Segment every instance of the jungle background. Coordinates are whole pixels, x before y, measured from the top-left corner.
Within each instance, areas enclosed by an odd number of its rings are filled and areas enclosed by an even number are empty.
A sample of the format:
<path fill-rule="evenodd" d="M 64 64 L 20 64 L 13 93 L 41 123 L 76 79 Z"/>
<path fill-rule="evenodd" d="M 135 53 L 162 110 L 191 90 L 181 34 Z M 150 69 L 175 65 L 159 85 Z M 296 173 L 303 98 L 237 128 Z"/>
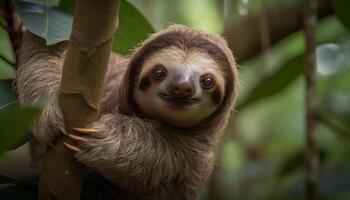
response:
<path fill-rule="evenodd" d="M 305 199 L 305 153 L 306 124 L 304 64 L 306 40 L 303 29 L 303 0 L 298 0 L 123 0 L 120 10 L 120 24 L 112 50 L 126 55 L 140 42 L 153 32 L 160 30 L 172 23 L 178 23 L 223 35 L 227 40 L 239 65 L 240 76 L 239 96 L 235 113 L 221 143 L 217 164 L 212 177 L 201 193 L 201 199 L 215 200 L 237 199 L 242 200 Z M 330 200 L 350 200 L 350 44 L 350 0 L 318 0 L 318 18 L 315 37 L 317 43 L 316 56 L 317 66 L 315 74 L 316 95 L 314 100 L 318 103 L 318 110 L 323 116 L 318 122 L 315 132 L 319 164 L 317 186 L 319 199 Z M 0 172 L 10 168 L 17 169 L 17 178 L 22 176 L 20 169 L 27 156 L 23 151 L 27 148 L 25 142 L 31 138 L 29 131 L 33 122 L 45 105 L 45 98 L 35 105 L 23 107 L 18 105 L 13 87 L 16 64 L 16 51 L 20 45 L 22 32 L 24 27 L 46 39 L 49 45 L 68 39 L 71 29 L 74 1 L 56 0 L 0 0 L 0 168 Z M 0 176 L 0 199 L 37 199 L 36 188 L 15 178 Z M 7 166 L 8 160 L 16 160 L 17 166 Z"/>

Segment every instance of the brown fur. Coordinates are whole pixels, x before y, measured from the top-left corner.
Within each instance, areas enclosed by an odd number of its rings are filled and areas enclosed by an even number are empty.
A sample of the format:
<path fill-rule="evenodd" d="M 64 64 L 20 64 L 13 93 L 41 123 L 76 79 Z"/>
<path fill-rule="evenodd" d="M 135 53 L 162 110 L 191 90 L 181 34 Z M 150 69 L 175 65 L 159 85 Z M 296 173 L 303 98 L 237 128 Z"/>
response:
<path fill-rule="evenodd" d="M 237 82 L 237 67 L 231 52 L 227 46 L 226 41 L 219 36 L 177 25 L 175 25 L 153 35 L 137 48 L 129 60 L 114 54 L 110 57 L 109 69 L 105 79 L 104 94 L 101 104 L 101 116 L 99 120 L 93 123 L 91 127 L 99 129 L 100 132 L 87 138 L 88 141 L 80 144 L 82 152 L 76 154 L 76 158 L 90 168 L 100 173 L 103 177 L 129 192 L 142 194 L 142 199 L 156 199 L 193 200 L 197 198 L 198 188 L 206 181 L 210 174 L 214 164 L 217 145 L 227 125 L 228 120 L 232 112 L 235 101 Z M 184 49 L 198 49 L 207 53 L 223 68 L 225 79 L 225 95 L 218 109 L 210 116 L 194 127 L 183 129 L 172 126 L 157 119 L 147 119 L 143 118 L 133 98 L 133 89 L 138 81 L 140 68 L 145 60 L 154 53 L 169 46 Z M 24 43 L 20 55 L 17 83 L 19 98 L 22 104 L 34 102 L 39 96 L 48 96 L 55 97 L 58 91 L 64 56 L 64 44 L 47 48 L 40 39 L 31 34 L 27 33 L 24 39 Z M 54 99 L 45 110 L 34 128 L 35 138 L 45 143 L 53 141 L 58 134 L 57 127 L 62 126 L 62 118 L 56 100 Z M 124 198 L 128 199 L 127 194 Z"/>

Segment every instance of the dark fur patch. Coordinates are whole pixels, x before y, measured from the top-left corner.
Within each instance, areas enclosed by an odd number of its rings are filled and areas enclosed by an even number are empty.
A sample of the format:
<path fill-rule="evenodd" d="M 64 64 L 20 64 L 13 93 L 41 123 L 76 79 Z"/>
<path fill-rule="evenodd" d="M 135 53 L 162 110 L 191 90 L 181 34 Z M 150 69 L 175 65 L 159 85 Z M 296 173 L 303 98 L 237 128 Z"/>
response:
<path fill-rule="evenodd" d="M 222 100 L 222 96 L 220 91 L 218 90 L 220 89 L 215 89 L 215 91 L 211 94 L 211 98 L 214 103 L 218 105 L 219 104 L 220 104 Z"/>
<path fill-rule="evenodd" d="M 140 87 L 138 87 L 140 91 L 144 91 L 148 89 L 149 88 L 151 84 L 150 80 L 148 76 L 145 77 L 140 81 L 139 86 Z"/>

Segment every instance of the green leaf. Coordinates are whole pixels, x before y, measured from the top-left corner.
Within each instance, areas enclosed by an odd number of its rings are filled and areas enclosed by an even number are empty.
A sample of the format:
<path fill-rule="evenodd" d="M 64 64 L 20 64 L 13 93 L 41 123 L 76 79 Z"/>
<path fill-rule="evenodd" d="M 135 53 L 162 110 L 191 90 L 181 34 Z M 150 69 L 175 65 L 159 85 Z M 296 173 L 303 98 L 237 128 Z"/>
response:
<path fill-rule="evenodd" d="M 72 14 L 74 13 L 75 6 L 76 4 L 76 0 L 60 0 L 59 3 L 58 7 Z"/>
<path fill-rule="evenodd" d="M 121 4 L 119 19 L 119 29 L 115 37 L 113 46 L 112 50 L 122 54 L 127 54 L 131 52 L 133 48 L 134 48 L 146 38 L 149 34 L 154 32 L 154 30 L 150 23 L 146 19 L 133 5 L 126 1 L 122 1 Z"/>
<path fill-rule="evenodd" d="M 14 68 L 12 66 L 5 62 L 1 60 L 0 61 L 0 80 L 5 80 L 14 79 L 16 74 Z"/>
<path fill-rule="evenodd" d="M 334 0 L 333 2 L 333 6 L 335 13 L 338 18 L 347 29 L 350 30 L 350 14 L 349 10 L 350 6 L 350 1 L 348 0 Z"/>
<path fill-rule="evenodd" d="M 254 103 L 262 99 L 273 95 L 279 92 L 285 88 L 301 74 L 303 70 L 303 60 L 301 55 L 297 57 L 292 59 L 285 65 L 279 69 L 274 73 L 264 79 L 252 90 L 248 96 L 243 102 L 239 104 L 237 109 L 241 109 L 246 106 L 250 104 Z"/>
<path fill-rule="evenodd" d="M 1 115 L 0 116 L 0 153 L 1 153 L 7 150 L 11 150 L 13 147 L 18 145 L 25 138 L 26 134 L 30 129 L 34 121 L 39 114 L 41 109 L 37 107 L 32 106 L 30 107 L 16 107 Z"/>
<path fill-rule="evenodd" d="M 27 29 L 39 36 L 46 39 L 48 45 L 54 44 L 64 40 L 68 40 L 71 32 L 73 19 L 70 14 L 60 9 L 49 4 L 43 4 L 33 3 L 22 0 L 14 0 L 16 8 L 16 12 L 23 22 Z"/>
<path fill-rule="evenodd" d="M 14 62 L 14 56 L 11 44 L 7 33 L 4 29 L 0 27 L 0 55 L 4 57 L 9 60 L 9 61 Z M 13 79 L 15 76 L 15 71 L 11 65 L 0 58 L 0 80 L 4 80 Z"/>

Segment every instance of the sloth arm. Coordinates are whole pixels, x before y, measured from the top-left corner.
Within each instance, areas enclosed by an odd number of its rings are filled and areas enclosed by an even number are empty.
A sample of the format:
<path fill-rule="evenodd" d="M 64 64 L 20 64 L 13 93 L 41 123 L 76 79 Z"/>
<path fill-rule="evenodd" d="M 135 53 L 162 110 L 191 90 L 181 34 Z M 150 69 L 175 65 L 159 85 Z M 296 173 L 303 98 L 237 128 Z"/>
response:
<path fill-rule="evenodd" d="M 19 52 L 18 68 L 16 78 L 16 86 L 19 99 L 19 103 L 23 105 L 28 104 L 32 104 L 36 102 L 42 97 L 48 97 L 48 102 L 37 121 L 33 127 L 33 135 L 38 141 L 45 144 L 53 142 L 60 134 L 60 130 L 64 128 L 63 116 L 58 104 L 57 94 L 58 94 L 67 44 L 67 42 L 61 42 L 55 45 L 48 46 L 45 44 L 45 40 L 27 31 L 24 33 L 22 45 Z M 118 54 L 112 53 L 109 62 L 103 90 L 103 96 L 101 100 L 101 107 L 102 111 L 109 111 L 109 108 L 114 108 L 116 101 L 110 101 L 110 96 L 117 97 L 118 92 L 116 91 L 114 86 L 120 84 L 118 81 L 121 81 L 121 77 L 126 68 L 128 60 Z"/>
<path fill-rule="evenodd" d="M 185 156 L 180 149 L 175 149 L 176 143 L 179 142 L 176 137 L 172 138 L 167 137 L 157 130 L 159 126 L 157 121 L 150 121 L 136 117 L 117 114 L 107 114 L 100 117 L 101 118 L 89 127 L 98 131 L 95 133 L 86 133 L 82 140 L 74 145 L 81 151 L 75 153 L 76 159 L 99 173 L 107 179 L 126 189 L 133 191 L 146 191 L 164 184 L 168 183 L 176 177 L 182 169 L 186 167 Z"/>
<path fill-rule="evenodd" d="M 215 158 L 213 148 L 207 148 L 195 139 L 181 135 L 179 136 L 160 129 L 161 126 L 158 121 L 142 119 L 137 117 L 124 115 L 118 114 L 106 114 L 101 116 L 99 120 L 95 122 L 88 127 L 89 132 L 81 133 L 80 140 L 68 141 L 70 145 L 74 145 L 80 150 L 75 152 L 75 156 L 79 161 L 100 174 L 108 180 L 129 191 L 141 192 L 148 199 L 189 200 L 197 200 L 197 193 L 198 189 L 207 179 L 210 174 Z M 97 130 L 93 134 L 92 130 Z"/>
<path fill-rule="evenodd" d="M 59 133 L 58 128 L 63 126 L 63 118 L 57 102 L 57 94 L 59 89 L 65 50 L 67 43 L 63 42 L 56 45 L 48 46 L 45 45 L 45 40 L 42 39 L 29 32 L 26 32 L 23 38 L 23 42 L 19 54 L 16 82 L 16 86 L 20 104 L 31 104 L 37 102 L 42 97 L 48 97 L 49 99 L 48 104 L 42 112 L 40 117 L 33 128 L 34 137 L 42 143 L 49 143 L 53 141 Z"/>

